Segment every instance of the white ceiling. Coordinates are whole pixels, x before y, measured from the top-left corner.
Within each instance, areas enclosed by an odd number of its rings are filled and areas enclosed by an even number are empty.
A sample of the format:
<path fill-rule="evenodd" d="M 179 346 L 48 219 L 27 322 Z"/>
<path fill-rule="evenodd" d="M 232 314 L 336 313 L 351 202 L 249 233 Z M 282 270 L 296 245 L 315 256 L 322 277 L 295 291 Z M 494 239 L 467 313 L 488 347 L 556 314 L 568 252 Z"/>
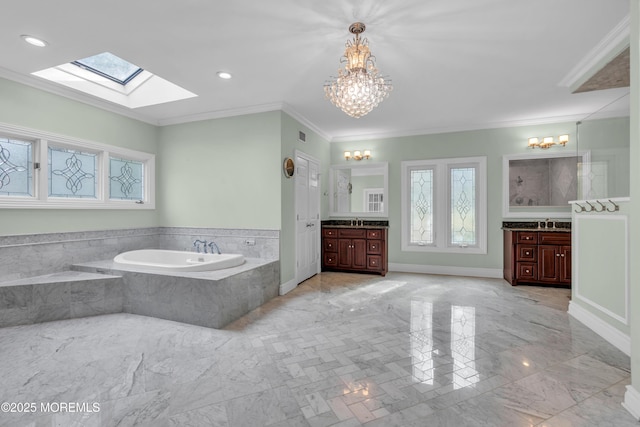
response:
<path fill-rule="evenodd" d="M 331 140 L 339 140 L 579 120 L 589 117 L 628 115 L 628 87 L 572 95 L 569 88 L 559 85 L 628 16 L 629 0 L 380 0 L 230 0 L 114 0 L 102 2 L 82 0 L 2 0 L 3 23 L 0 27 L 0 75 L 155 124 L 169 124 L 213 117 L 283 109 Z M 104 102 L 36 78 L 29 73 L 107 51 L 115 54 L 199 95 L 195 98 L 132 110 Z M 354 21 L 362 21 L 380 72 L 392 78 L 395 90 L 377 109 L 359 120 L 348 117 L 324 98 L 323 84 L 330 75 L 335 75 L 349 34 L 348 27 Z M 29 46 L 19 36 L 26 33 L 45 39 L 50 45 L 43 49 Z M 235 78 L 227 81 L 215 77 L 218 70 L 230 71 Z"/>

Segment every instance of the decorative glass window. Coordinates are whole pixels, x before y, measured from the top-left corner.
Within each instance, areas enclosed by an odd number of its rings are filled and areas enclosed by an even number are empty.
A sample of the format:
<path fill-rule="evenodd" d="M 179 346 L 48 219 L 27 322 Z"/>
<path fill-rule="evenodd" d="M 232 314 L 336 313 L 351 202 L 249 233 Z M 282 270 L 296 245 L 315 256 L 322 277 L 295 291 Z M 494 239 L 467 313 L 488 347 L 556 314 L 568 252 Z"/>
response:
<path fill-rule="evenodd" d="M 451 189 L 450 212 L 450 238 L 449 243 L 453 245 L 475 245 L 477 239 L 476 232 L 477 228 L 476 219 L 476 180 L 475 182 L 476 171 L 476 167 L 468 167 L 464 168 L 450 168 Z"/>
<path fill-rule="evenodd" d="M 475 253 L 486 253 L 486 157 L 476 157 L 402 162 L 402 232 L 401 241 L 403 251 L 425 251 Z"/>
<path fill-rule="evenodd" d="M 59 197 L 88 198 L 95 199 L 97 196 L 97 155 L 93 153 L 87 153 L 72 149 L 60 148 L 49 146 L 48 151 L 48 166 L 49 176 L 48 180 L 50 197 Z"/>
<path fill-rule="evenodd" d="M 131 200 L 139 201 L 144 199 L 144 164 L 139 161 L 130 160 L 111 157 L 109 160 L 109 167 L 110 191 L 109 195 L 110 199 Z"/>
<path fill-rule="evenodd" d="M 410 218 L 410 242 L 413 244 L 425 245 L 434 243 L 433 217 L 433 193 L 434 173 L 433 169 L 413 169 L 409 171 L 410 175 L 410 203 L 411 207 Z"/>
<path fill-rule="evenodd" d="M 73 64 L 123 85 L 125 85 L 144 70 L 139 67 L 124 60 L 108 52 L 104 52 L 93 56 L 78 60 L 72 62 Z"/>
<path fill-rule="evenodd" d="M 0 124 L 0 208 L 77 209 L 155 209 L 155 158 L 153 154 L 71 138 L 4 124 Z"/>
<path fill-rule="evenodd" d="M 33 170 L 33 142 L 24 141 L 13 139 L 0 137 L 0 195 L 7 196 L 20 196 L 33 197 L 34 193 Z"/>

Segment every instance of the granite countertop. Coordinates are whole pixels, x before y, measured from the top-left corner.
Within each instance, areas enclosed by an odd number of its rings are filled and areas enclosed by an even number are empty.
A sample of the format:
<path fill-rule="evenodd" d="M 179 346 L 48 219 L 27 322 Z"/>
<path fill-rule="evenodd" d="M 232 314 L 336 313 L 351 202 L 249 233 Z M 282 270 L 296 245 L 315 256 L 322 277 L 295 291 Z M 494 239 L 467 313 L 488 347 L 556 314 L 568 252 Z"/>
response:
<path fill-rule="evenodd" d="M 516 222 L 506 221 L 502 223 L 502 229 L 510 231 L 534 231 L 557 232 L 571 232 L 571 222 L 567 221 L 528 221 Z"/>
<path fill-rule="evenodd" d="M 367 220 L 361 219 L 358 221 L 362 221 L 362 225 L 352 225 L 352 220 L 325 220 L 321 221 L 321 227 L 342 228 L 361 228 L 365 229 L 370 228 L 388 228 L 389 224 L 389 220 Z"/>

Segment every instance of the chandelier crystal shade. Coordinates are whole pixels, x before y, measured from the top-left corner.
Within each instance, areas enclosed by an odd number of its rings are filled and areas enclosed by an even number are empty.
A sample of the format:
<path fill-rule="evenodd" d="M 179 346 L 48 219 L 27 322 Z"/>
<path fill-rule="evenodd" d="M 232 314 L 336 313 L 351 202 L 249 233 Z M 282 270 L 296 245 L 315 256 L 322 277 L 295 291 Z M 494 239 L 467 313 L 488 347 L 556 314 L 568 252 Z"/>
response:
<path fill-rule="evenodd" d="M 324 88 L 326 97 L 337 107 L 344 111 L 347 115 L 356 118 L 366 115 L 382 102 L 388 96 L 392 89 L 390 78 L 381 76 L 375 66 L 375 58 L 370 51 L 367 39 L 361 39 L 360 34 L 365 31 L 364 23 L 356 22 L 349 27 L 349 31 L 355 35 L 354 39 L 347 41 L 344 55 L 340 62 L 346 63 L 345 67 L 338 70 L 338 76 L 325 83 Z"/>

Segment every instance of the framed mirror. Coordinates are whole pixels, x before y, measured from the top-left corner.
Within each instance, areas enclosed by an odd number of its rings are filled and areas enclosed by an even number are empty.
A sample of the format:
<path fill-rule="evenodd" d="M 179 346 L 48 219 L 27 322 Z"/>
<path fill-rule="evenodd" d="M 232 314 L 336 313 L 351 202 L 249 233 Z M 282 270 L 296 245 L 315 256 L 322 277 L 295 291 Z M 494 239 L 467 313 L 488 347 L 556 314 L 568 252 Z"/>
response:
<path fill-rule="evenodd" d="M 329 198 L 330 216 L 337 217 L 388 217 L 387 197 L 388 193 L 388 162 L 375 163 L 336 165 L 332 165 L 330 169 L 329 186 Z"/>
<path fill-rule="evenodd" d="M 571 218 L 571 209 L 568 201 L 584 199 L 589 190 L 585 184 L 589 181 L 581 178 L 589 175 L 590 153 L 573 151 L 564 153 L 548 152 L 529 154 L 503 155 L 503 217 L 508 218 Z"/>

